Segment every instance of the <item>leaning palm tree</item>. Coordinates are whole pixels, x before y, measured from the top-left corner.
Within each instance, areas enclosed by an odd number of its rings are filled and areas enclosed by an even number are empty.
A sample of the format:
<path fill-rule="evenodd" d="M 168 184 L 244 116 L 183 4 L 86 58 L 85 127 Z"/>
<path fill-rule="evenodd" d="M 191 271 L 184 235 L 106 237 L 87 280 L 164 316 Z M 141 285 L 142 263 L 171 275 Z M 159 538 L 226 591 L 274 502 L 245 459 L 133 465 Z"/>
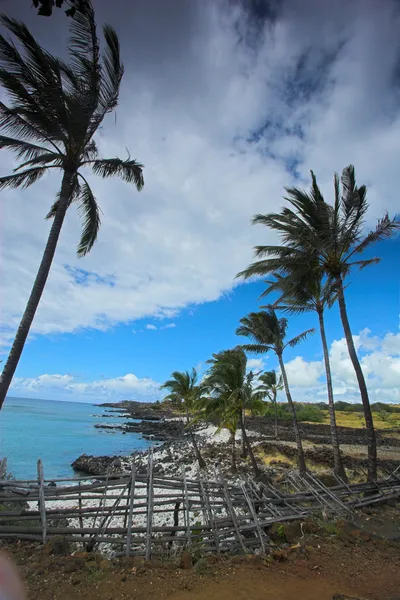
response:
<path fill-rule="evenodd" d="M 275 279 L 269 282 L 269 287 L 263 292 L 262 296 L 266 296 L 272 292 L 280 291 L 281 295 L 274 305 L 274 309 L 280 309 L 291 315 L 298 315 L 308 312 L 317 312 L 324 359 L 327 388 L 331 438 L 334 461 L 334 473 L 346 481 L 347 479 L 341 456 L 336 422 L 332 380 L 328 346 L 326 336 L 324 316 L 325 309 L 331 307 L 337 298 L 336 287 L 331 280 L 323 276 L 322 271 L 316 267 L 310 266 L 309 272 L 305 274 L 302 269 L 298 273 L 295 267 L 284 276 L 274 272 Z"/>
<path fill-rule="evenodd" d="M 304 474 L 306 471 L 306 467 L 302 442 L 297 420 L 295 408 L 290 391 L 285 366 L 283 360 L 283 352 L 287 346 L 294 347 L 310 334 L 314 332 L 314 329 L 310 329 L 303 332 L 285 343 L 286 332 L 288 323 L 286 318 L 282 318 L 278 319 L 274 309 L 271 308 L 267 311 L 253 312 L 239 320 L 241 324 L 236 331 L 237 335 L 249 337 L 253 343 L 242 345 L 242 347 L 245 351 L 258 354 L 262 354 L 272 350 L 277 356 L 282 376 L 289 407 L 292 414 L 293 424 L 298 453 L 298 461 L 300 473 Z"/>
<path fill-rule="evenodd" d="M 369 265 L 379 262 L 379 258 L 359 260 L 359 255 L 376 242 L 391 237 L 400 226 L 400 222 L 396 218 L 390 219 L 387 213 L 378 223 L 375 230 L 364 235 L 365 218 L 368 208 L 365 186 L 356 186 L 354 167 L 351 165 L 344 169 L 340 180 L 336 173 L 334 177 L 334 205 L 325 202 L 312 171 L 312 187 L 309 193 L 297 188 L 287 188 L 287 197 L 290 207 L 283 208 L 281 212 L 255 216 L 252 222 L 265 225 L 281 234 L 282 246 L 257 246 L 254 251 L 259 260 L 237 275 L 246 278 L 256 275 L 264 276 L 276 272 L 284 275 L 291 271 L 296 264 L 296 271 L 310 272 L 310 260 L 317 256 L 317 268 L 331 278 L 336 287 L 341 318 L 349 353 L 357 379 L 363 406 L 367 433 L 368 455 L 368 479 L 375 479 L 377 475 L 376 439 L 366 383 L 356 351 L 348 317 L 344 292 L 344 281 L 354 267 L 362 269 Z"/>
<path fill-rule="evenodd" d="M 85 256 L 93 247 L 100 227 L 100 210 L 95 197 L 81 169 L 87 167 L 102 178 L 117 176 L 141 189 L 143 185 L 142 165 L 133 159 L 101 158 L 93 137 L 104 119 L 117 105 L 123 71 L 117 34 L 109 25 L 104 26 L 105 50 L 100 52 L 91 0 L 85 0 L 84 7 L 70 22 L 69 64 L 56 58 L 40 46 L 24 24 L 4 15 L 0 17 L 0 23 L 17 39 L 22 51 L 11 41 L 0 35 L 0 83 L 9 99 L 9 104 L 0 103 L 0 147 L 12 151 L 21 162 L 12 174 L 0 178 L 0 188 L 27 188 L 51 170 L 58 169 L 62 175 L 61 190 L 46 216 L 53 222 L 34 284 L 0 380 L 0 409 L 4 401 L 20 358 L 46 283 L 67 209 L 74 203 L 78 205 L 82 223 L 82 233 L 77 252 L 79 257 Z"/>
<path fill-rule="evenodd" d="M 182 372 L 176 371 L 172 373 L 171 378 L 164 383 L 160 388 L 169 390 L 170 392 L 165 399 L 170 401 L 182 412 L 186 415 L 186 427 L 188 430 L 197 460 L 199 464 L 200 468 L 205 468 L 206 464 L 200 453 L 193 431 L 191 420 L 194 411 L 200 400 L 201 390 L 197 384 L 198 375 L 194 367 L 190 373 L 188 371 Z"/>
<path fill-rule="evenodd" d="M 254 474 L 257 478 L 260 473 L 244 424 L 243 416 L 246 409 L 256 410 L 255 404 L 260 402 L 254 393 L 252 382 L 254 375 L 246 372 L 247 360 L 245 352 L 239 348 L 223 351 L 213 354 L 212 359 L 206 361 L 211 365 L 203 382 L 204 389 L 208 391 L 210 400 L 219 411 L 221 424 L 231 430 L 240 427 L 243 439 L 252 464 Z"/>
<path fill-rule="evenodd" d="M 271 370 L 263 373 L 259 377 L 259 382 L 257 386 L 257 392 L 262 394 L 270 400 L 274 408 L 274 415 L 275 437 L 278 441 L 278 412 L 277 397 L 278 391 L 283 390 L 283 379 L 281 373 L 278 378 L 275 370 Z"/>

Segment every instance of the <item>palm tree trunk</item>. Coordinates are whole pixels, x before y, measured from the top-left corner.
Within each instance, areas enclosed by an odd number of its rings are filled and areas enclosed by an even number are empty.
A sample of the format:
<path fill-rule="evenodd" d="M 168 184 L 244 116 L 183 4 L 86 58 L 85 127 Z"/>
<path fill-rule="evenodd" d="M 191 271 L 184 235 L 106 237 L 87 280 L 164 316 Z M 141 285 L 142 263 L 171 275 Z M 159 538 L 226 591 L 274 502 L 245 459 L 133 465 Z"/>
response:
<path fill-rule="evenodd" d="M 195 454 L 197 460 L 200 468 L 202 469 L 206 467 L 206 463 L 201 454 L 197 445 L 196 438 L 195 440 L 195 436 L 192 431 L 192 430 L 189 431 L 191 438 L 191 439 Z"/>
<path fill-rule="evenodd" d="M 245 445 L 248 451 L 248 452 L 254 473 L 255 477 L 259 477 L 260 473 L 255 457 L 248 438 L 245 428 L 243 420 L 241 420 L 241 422 L 242 440 L 244 440 Z"/>
<path fill-rule="evenodd" d="M 242 432 L 241 449 L 241 458 L 246 458 L 247 456 L 247 448 L 245 439 L 243 434 Z M 240 415 L 241 431 L 245 431 L 244 410 L 242 410 Z"/>
<path fill-rule="evenodd" d="M 333 451 L 334 463 L 334 471 L 336 475 L 340 477 L 345 481 L 347 481 L 347 477 L 343 465 L 341 457 L 336 421 L 335 414 L 332 380 L 329 356 L 328 347 L 326 337 L 324 321 L 323 310 L 318 310 L 318 315 L 320 328 L 320 332 L 323 349 L 326 375 L 328 401 L 331 435 L 331 439 Z"/>
<path fill-rule="evenodd" d="M 278 416 L 277 397 L 277 393 L 275 389 L 273 393 L 274 396 L 273 401 L 274 405 L 275 419 L 275 439 L 278 440 Z"/>
<path fill-rule="evenodd" d="M 231 469 L 232 473 L 237 474 L 236 455 L 235 436 L 235 432 L 231 432 Z"/>
<path fill-rule="evenodd" d="M 186 418 L 187 428 L 189 429 L 189 433 L 196 458 L 198 462 L 200 468 L 202 469 L 206 467 L 206 465 L 205 461 L 201 455 L 191 426 L 189 426 L 190 421 L 190 417 L 188 409 L 186 409 Z"/>
<path fill-rule="evenodd" d="M 352 362 L 356 375 L 360 391 L 361 398 L 363 406 L 367 437 L 368 455 L 368 480 L 371 481 L 377 479 L 377 459 L 376 438 L 366 382 L 364 377 L 354 344 L 347 313 L 342 280 L 339 275 L 336 279 L 338 294 L 338 299 L 341 318 L 350 358 Z"/>
<path fill-rule="evenodd" d="M 64 171 L 58 208 L 54 218 L 46 245 L 33 287 L 9 354 L 0 379 L 0 410 L 2 407 L 24 348 L 25 343 L 28 335 L 44 289 L 49 273 L 68 206 L 70 194 L 70 185 L 72 174 Z"/>
<path fill-rule="evenodd" d="M 298 453 L 298 462 L 300 474 L 306 474 L 306 466 L 302 442 L 297 420 L 295 408 L 291 395 L 288 383 L 288 380 L 281 353 L 277 353 L 278 358 L 283 380 L 286 394 L 290 410 L 292 414 L 293 424 Z"/>

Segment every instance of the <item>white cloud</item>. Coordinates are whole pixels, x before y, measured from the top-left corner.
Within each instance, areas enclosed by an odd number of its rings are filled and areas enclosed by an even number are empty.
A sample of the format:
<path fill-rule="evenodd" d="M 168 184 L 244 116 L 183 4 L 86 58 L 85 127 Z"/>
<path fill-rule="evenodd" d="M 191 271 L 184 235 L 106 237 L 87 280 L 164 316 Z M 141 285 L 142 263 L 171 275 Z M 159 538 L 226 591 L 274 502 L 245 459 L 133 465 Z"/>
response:
<path fill-rule="evenodd" d="M 89 382 L 80 382 L 70 375 L 46 374 L 41 375 L 36 378 L 14 378 L 10 391 L 11 395 L 30 396 L 47 399 L 65 399 L 103 401 L 108 399 L 116 401 L 126 399 L 152 401 L 160 398 L 159 384 L 150 378 L 140 378 L 131 373 L 115 378 L 106 378 Z"/>
<path fill-rule="evenodd" d="M 89 327 L 103 330 L 144 317 L 173 317 L 184 306 L 214 300 L 234 286 L 233 276 L 250 261 L 254 244 L 274 242 L 273 233 L 249 225 L 253 213 L 274 210 L 280 205 L 284 186 L 294 182 L 288 168 L 296 170 L 307 186 L 310 167 L 316 172 L 327 197 L 332 197 L 332 173 L 354 162 L 359 182 L 370 184 L 370 223 L 387 209 L 394 211 L 397 204 L 398 157 L 400 153 L 400 109 L 397 70 L 400 17 L 395 0 L 382 2 L 341 0 L 334 3 L 287 0 L 276 22 L 259 29 L 247 20 L 248 13 L 223 2 L 189 2 L 180 10 L 162 11 L 162 16 L 179 15 L 162 28 L 146 3 L 139 3 L 134 14 L 124 11 L 124 18 L 105 6 L 101 16 L 114 23 L 120 33 L 126 69 L 117 121 L 111 118 L 97 138 L 103 156 L 124 155 L 124 147 L 145 164 L 145 189 L 139 194 L 126 183 L 90 178 L 104 215 L 99 240 L 89 256 L 79 261 L 74 254 L 80 231 L 75 206 L 69 210 L 43 298 L 33 324 L 32 334 L 71 332 Z M 44 218 L 61 182 L 53 175 L 26 191 L 2 192 L 2 286 L 0 343 L 8 347 L 23 311 L 44 248 L 50 225 Z M 12 165 L 3 152 L 1 174 L 6 174 Z M 27 16 L 12 2 L 9 12 Z M 153 32 L 156 25 L 160 43 L 155 45 Z M 65 31 L 54 36 L 57 40 L 65 38 Z"/>
<path fill-rule="evenodd" d="M 371 335 L 370 329 L 365 329 L 353 337 L 368 388 L 371 402 L 400 402 L 400 346 L 397 342 L 400 338 L 398 334 L 388 333 L 382 338 Z M 289 382 L 297 400 L 312 401 L 324 401 L 326 397 L 325 374 L 323 361 L 307 361 L 299 356 L 286 363 Z M 342 400 L 353 402 L 360 402 L 358 386 L 353 367 L 348 355 L 346 340 L 342 339 L 333 341 L 330 347 L 330 359 L 334 390 L 334 395 Z"/>
<path fill-rule="evenodd" d="M 247 360 L 247 369 L 249 370 L 256 371 L 263 370 L 265 369 L 264 360 L 261 358 L 252 358 Z"/>
<path fill-rule="evenodd" d="M 17 389 L 24 388 L 25 391 L 38 391 L 41 389 L 65 389 L 73 381 L 73 377 L 69 375 L 53 374 L 43 374 L 35 378 L 14 378 L 12 385 L 12 389 Z"/>
<path fill-rule="evenodd" d="M 316 385 L 318 383 L 319 379 L 323 372 L 323 366 L 321 361 L 311 362 L 307 362 L 302 357 L 298 356 L 285 364 L 287 375 L 291 385 L 301 387 L 308 387 Z"/>
<path fill-rule="evenodd" d="M 175 328 L 176 326 L 176 324 L 172 322 L 165 325 L 165 326 L 160 329 L 166 329 Z"/>
<path fill-rule="evenodd" d="M 157 330 L 157 326 L 156 326 L 152 324 L 146 324 L 145 328 L 148 330 Z"/>

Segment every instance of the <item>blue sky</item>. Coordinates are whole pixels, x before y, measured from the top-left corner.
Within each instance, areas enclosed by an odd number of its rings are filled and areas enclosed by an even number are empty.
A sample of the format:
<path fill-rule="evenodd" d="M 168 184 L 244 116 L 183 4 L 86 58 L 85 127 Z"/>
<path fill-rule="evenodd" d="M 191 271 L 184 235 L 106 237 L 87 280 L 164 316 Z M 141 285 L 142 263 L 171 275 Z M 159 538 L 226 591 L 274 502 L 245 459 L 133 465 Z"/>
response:
<path fill-rule="evenodd" d="M 126 69 L 117 117 L 106 122 L 96 139 L 103 156 L 125 156 L 127 149 L 144 164 L 145 188 L 140 194 L 122 182 L 89 178 L 103 212 L 101 233 L 89 257 L 75 258 L 80 226 L 76 208 L 70 207 L 48 282 L 10 393 L 17 396 L 90 401 L 157 398 L 160 384 L 173 371 L 198 367 L 201 372 L 212 353 L 239 343 L 234 332 L 242 315 L 257 309 L 262 283 L 238 284 L 233 277 L 251 261 L 253 245 L 277 241 L 272 233 L 249 224 L 254 213 L 273 211 L 283 205 L 284 186 L 309 187 L 309 169 L 314 169 L 326 199 L 332 198 L 332 174 L 353 162 L 359 184 L 367 183 L 370 206 L 365 229 L 371 228 L 387 209 L 393 215 L 400 207 L 397 190 L 400 125 L 398 67 L 400 63 L 399 14 L 396 0 L 342 0 L 334 2 L 284 0 L 275 12 L 259 9 L 263 3 L 233 2 L 171 0 L 168 11 L 164 0 L 138 3 L 134 10 L 123 0 L 115 0 L 121 10 L 114 10 L 108 1 L 96 2 L 98 22 L 111 22 L 119 33 Z M 371 254 L 382 256 L 382 262 L 350 277 L 347 298 L 350 320 L 373 400 L 400 401 L 399 266 L 399 238 L 377 245 Z M 43 219 L 59 187 L 59 176 L 51 175 L 29 190 L 1 192 L 0 205 L 1 280 L 0 354 L 6 357 L 35 276 L 50 224 Z M 299 347 L 287 352 L 288 371 L 296 399 L 313 401 L 325 398 L 319 338 L 317 334 Z M 60 10 L 49 21 L 39 18 L 26 2 L 3 1 L 3 11 L 26 21 L 36 36 L 55 54 L 64 54 L 68 21 Z M 326 316 L 336 394 L 345 400 L 358 401 L 357 388 L 345 346 L 336 306 Z M 290 320 L 289 336 L 316 325 L 312 314 Z M 250 357 L 253 368 L 275 368 L 276 362 L 272 356 L 262 360 Z M 11 157 L 3 153 L 0 172 L 6 174 L 14 165 Z"/>

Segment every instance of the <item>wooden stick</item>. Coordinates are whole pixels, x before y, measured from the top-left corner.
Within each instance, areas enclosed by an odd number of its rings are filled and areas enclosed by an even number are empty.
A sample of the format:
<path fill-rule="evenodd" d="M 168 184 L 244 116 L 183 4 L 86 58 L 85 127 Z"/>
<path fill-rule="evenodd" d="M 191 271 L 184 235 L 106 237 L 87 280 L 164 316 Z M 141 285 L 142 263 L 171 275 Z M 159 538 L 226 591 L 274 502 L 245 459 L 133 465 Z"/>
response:
<path fill-rule="evenodd" d="M 46 542 L 46 510 L 45 505 L 44 486 L 43 465 L 41 460 L 39 459 L 37 464 L 37 468 L 39 489 L 39 508 L 41 516 L 42 534 L 43 544 L 47 543 Z"/>
<path fill-rule="evenodd" d="M 241 483 L 244 496 L 246 499 L 249 509 L 257 530 L 260 541 L 262 552 L 265 553 L 265 549 L 264 538 L 263 533 L 259 525 L 257 514 L 256 515 L 255 509 L 247 492 L 246 487 L 244 482 Z"/>
<path fill-rule="evenodd" d="M 187 486 L 185 472 L 183 472 L 184 502 L 184 507 L 186 515 L 187 537 L 187 541 L 188 547 L 191 547 L 192 542 L 191 539 L 190 518 L 190 511 Z"/>
<path fill-rule="evenodd" d="M 243 542 L 243 540 L 239 529 L 236 515 L 230 499 L 229 493 L 226 482 L 223 476 L 220 468 L 218 468 L 218 472 L 221 483 L 222 484 L 225 498 L 228 512 L 230 515 L 235 531 L 237 539 L 243 551 L 246 552 L 246 548 Z"/>
<path fill-rule="evenodd" d="M 132 529 L 133 517 L 134 497 L 135 491 L 136 469 L 134 462 L 132 465 L 131 480 L 130 484 L 129 507 L 127 528 L 126 549 L 126 556 L 129 556 L 131 548 Z"/>
<path fill-rule="evenodd" d="M 153 502 L 153 447 L 151 447 L 149 451 L 148 460 L 148 501 L 147 516 L 146 539 L 146 550 L 145 552 L 146 560 L 150 560 L 151 556 L 151 542 L 152 532 Z"/>
<path fill-rule="evenodd" d="M 79 490 L 79 497 L 78 504 L 80 513 L 79 514 L 79 522 L 80 528 L 83 528 L 83 523 L 82 512 L 82 504 L 81 489 L 80 491 L 81 486 L 81 482 L 79 480 L 78 484 Z M 82 536 L 83 538 L 83 533 Z"/>

